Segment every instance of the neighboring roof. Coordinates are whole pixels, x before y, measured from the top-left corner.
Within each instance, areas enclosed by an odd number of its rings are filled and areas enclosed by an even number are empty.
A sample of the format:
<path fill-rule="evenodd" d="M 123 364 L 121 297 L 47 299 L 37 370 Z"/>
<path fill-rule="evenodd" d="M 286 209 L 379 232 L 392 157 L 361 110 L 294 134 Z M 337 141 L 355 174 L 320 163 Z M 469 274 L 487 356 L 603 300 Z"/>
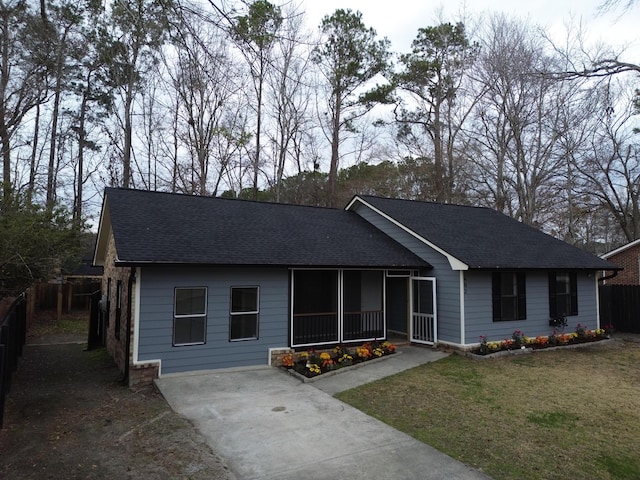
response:
<path fill-rule="evenodd" d="M 293 267 L 316 266 L 426 268 L 430 265 L 378 230 L 355 213 L 339 209 L 334 209 L 144 191 L 106 188 L 94 261 L 95 265 L 103 265 L 109 233 L 113 232 L 118 257 L 116 262 L 123 264 L 159 263 L 166 264 L 252 265 L 272 265 Z"/>
<path fill-rule="evenodd" d="M 71 271 L 66 273 L 66 276 L 73 277 L 101 277 L 103 274 L 103 267 L 99 266 L 95 266 L 91 265 L 91 259 L 88 263 L 84 261 L 74 269 Z"/>
<path fill-rule="evenodd" d="M 366 205 L 432 246 L 448 257 L 453 269 L 573 269 L 618 270 L 619 267 L 590 253 L 568 244 L 494 210 L 487 208 L 385 198 L 370 196 L 355 196 L 347 208 L 351 209 L 359 203 Z"/>
<path fill-rule="evenodd" d="M 640 244 L 640 239 L 638 239 L 631 242 L 621 246 L 613 250 L 602 255 L 602 258 L 607 259 L 631 248 L 639 244 Z"/>

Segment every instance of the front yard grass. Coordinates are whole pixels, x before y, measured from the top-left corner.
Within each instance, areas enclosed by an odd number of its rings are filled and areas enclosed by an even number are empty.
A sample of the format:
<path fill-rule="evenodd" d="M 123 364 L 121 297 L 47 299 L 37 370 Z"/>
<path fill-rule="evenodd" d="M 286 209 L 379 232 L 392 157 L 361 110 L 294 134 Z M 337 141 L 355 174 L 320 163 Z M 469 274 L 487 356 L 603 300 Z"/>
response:
<path fill-rule="evenodd" d="M 603 345 L 592 345 L 583 348 L 505 357 L 481 361 L 455 355 L 340 394 L 338 398 L 457 459 L 486 473 L 496 479 L 526 478 L 531 479 L 640 479 L 640 343 L 617 340 Z"/>

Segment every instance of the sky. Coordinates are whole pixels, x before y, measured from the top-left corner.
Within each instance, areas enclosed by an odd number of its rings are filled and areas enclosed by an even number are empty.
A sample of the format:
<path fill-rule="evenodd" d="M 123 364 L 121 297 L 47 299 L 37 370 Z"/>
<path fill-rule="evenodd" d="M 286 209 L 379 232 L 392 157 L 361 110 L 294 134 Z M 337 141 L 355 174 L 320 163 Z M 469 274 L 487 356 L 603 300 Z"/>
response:
<path fill-rule="evenodd" d="M 640 52 L 640 2 L 625 13 L 623 8 L 628 0 L 620 0 L 618 7 L 609 12 L 601 13 L 598 9 L 603 0 L 465 0 L 450 0 L 446 2 L 410 0 L 395 0 L 388 2 L 373 0 L 302 0 L 302 8 L 306 11 L 310 27 L 318 26 L 323 16 L 332 13 L 338 8 L 348 8 L 361 11 L 365 25 L 373 27 L 380 36 L 385 36 L 391 40 L 393 52 L 408 52 L 419 27 L 438 25 L 438 9 L 443 10 L 445 21 L 455 22 L 461 17 L 460 12 L 466 12 L 474 16 L 489 12 L 503 12 L 511 16 L 529 20 L 533 23 L 545 27 L 554 39 L 560 40 L 565 36 L 567 23 L 573 21 L 574 25 L 580 22 L 587 27 L 589 42 L 603 41 L 615 47 L 629 45 L 630 56 L 635 58 L 635 64 L 640 62 L 640 54 L 636 55 L 630 52 Z M 634 59 L 627 57 L 628 62 Z"/>

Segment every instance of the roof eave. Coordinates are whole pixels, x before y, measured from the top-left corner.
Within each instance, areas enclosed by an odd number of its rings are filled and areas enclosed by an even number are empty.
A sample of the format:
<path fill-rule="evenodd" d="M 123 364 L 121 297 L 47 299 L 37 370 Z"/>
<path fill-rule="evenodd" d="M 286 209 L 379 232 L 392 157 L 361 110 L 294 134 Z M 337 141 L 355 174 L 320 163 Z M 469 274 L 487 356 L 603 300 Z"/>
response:
<path fill-rule="evenodd" d="M 115 266 L 119 267 L 150 266 L 194 266 L 209 267 L 232 268 L 266 268 L 307 269 L 412 269 L 423 268 L 430 269 L 434 267 L 427 262 L 405 264 L 354 264 L 350 265 L 340 264 L 306 264 L 284 263 L 227 263 L 205 262 L 165 261 L 155 261 L 125 260 L 119 259 L 115 261 Z"/>

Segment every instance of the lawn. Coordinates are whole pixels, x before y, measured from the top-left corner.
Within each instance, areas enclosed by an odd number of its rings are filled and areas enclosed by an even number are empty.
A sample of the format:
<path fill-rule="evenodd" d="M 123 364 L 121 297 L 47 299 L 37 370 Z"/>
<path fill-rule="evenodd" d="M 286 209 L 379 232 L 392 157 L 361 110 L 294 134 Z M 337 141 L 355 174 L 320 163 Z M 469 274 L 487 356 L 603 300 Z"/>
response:
<path fill-rule="evenodd" d="M 89 312 L 77 312 L 69 313 L 65 312 L 58 322 L 56 312 L 51 310 L 44 310 L 39 312 L 35 315 L 32 323 L 30 326 L 28 334 L 30 337 L 55 334 L 86 334 L 88 330 Z"/>
<path fill-rule="evenodd" d="M 438 362 L 430 363 L 338 395 L 344 401 L 471 466 L 479 469 L 496 479 L 526 478 L 531 479 L 640 479 L 640 344 L 619 340 L 577 349 L 549 351 L 479 361 L 458 355 L 452 355 Z"/>

